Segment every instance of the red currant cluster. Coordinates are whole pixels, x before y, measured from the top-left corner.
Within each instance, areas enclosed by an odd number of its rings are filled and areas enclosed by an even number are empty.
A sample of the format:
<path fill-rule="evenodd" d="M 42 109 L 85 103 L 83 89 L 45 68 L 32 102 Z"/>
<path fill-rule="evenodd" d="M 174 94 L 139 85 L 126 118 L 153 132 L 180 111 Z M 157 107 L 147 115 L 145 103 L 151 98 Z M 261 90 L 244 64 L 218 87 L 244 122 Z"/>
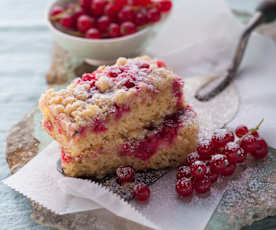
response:
<path fill-rule="evenodd" d="M 134 169 L 128 166 L 120 166 L 116 171 L 117 177 L 121 184 L 125 183 L 134 181 L 135 173 Z M 150 196 L 150 190 L 148 186 L 145 184 L 141 183 L 136 185 L 135 184 L 133 191 L 133 195 L 136 200 L 143 202 L 148 200 Z"/>
<path fill-rule="evenodd" d="M 161 15 L 170 11 L 172 7 L 172 0 L 79 0 L 79 2 L 75 4 L 70 4 L 66 7 L 56 6 L 50 11 L 50 18 L 53 24 L 64 31 L 72 35 L 93 39 L 110 38 L 114 38 L 128 35 L 134 33 L 148 25 L 157 22 L 161 19 Z"/>
<path fill-rule="evenodd" d="M 187 157 L 187 164 L 178 168 L 177 175 L 176 192 L 182 197 L 190 196 L 193 192 L 193 190 L 200 194 L 209 192 L 212 183 L 216 182 L 219 176 L 231 176 L 235 171 L 236 165 L 245 161 L 249 153 L 256 159 L 262 159 L 266 157 L 268 153 L 268 147 L 266 141 L 259 137 L 258 130 L 262 122 L 254 129 L 248 130 L 247 126 L 241 125 L 236 128 L 235 132 L 237 140 L 235 142 L 235 137 L 234 132 L 226 129 L 222 129 L 215 131 L 211 139 L 205 139 L 199 142 L 196 152 L 190 153 Z"/>

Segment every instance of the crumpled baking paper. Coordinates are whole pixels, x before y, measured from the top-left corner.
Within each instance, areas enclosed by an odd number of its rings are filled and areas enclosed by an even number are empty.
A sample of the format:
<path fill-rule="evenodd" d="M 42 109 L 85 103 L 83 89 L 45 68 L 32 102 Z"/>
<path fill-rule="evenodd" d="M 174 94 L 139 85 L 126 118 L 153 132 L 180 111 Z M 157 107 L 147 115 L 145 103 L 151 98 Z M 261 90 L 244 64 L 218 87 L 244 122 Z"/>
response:
<path fill-rule="evenodd" d="M 100 208 L 105 208 L 117 215 L 155 229 L 183 229 L 183 225 L 187 229 L 203 229 L 211 216 L 221 198 L 226 186 L 226 181 L 216 184 L 208 196 L 196 196 L 188 200 L 180 200 L 174 192 L 175 172 L 171 171 L 151 187 L 152 194 L 149 203 L 145 205 L 134 202 L 126 203 L 118 199 L 118 197 L 95 184 L 84 180 L 63 177 L 56 170 L 56 162 L 60 155 L 57 149 L 57 144 L 54 142 L 14 175 L 4 180 L 6 184 L 35 201 L 59 214 L 69 213 Z M 163 26 L 158 37 L 149 48 L 146 53 L 164 59 L 171 68 L 181 76 L 186 77 L 205 75 L 219 75 L 223 73 L 229 64 L 242 27 L 238 21 L 232 16 L 228 7 L 222 0 L 188 0 L 186 1 L 176 1 L 174 9 L 169 19 Z M 276 67 L 274 63 L 276 59 L 276 46 L 268 39 L 255 34 L 251 39 L 241 67 L 239 76 L 235 83 L 239 91 L 241 101 L 241 105 L 237 115 L 230 125 L 234 126 L 243 122 L 252 128 L 264 117 L 265 121 L 262 126 L 261 134 L 267 139 L 270 146 L 275 147 L 276 135 L 274 131 L 276 127 L 276 102 L 275 77 Z M 42 172 L 46 178 L 40 177 Z M 41 188 L 46 192 L 41 193 Z"/>

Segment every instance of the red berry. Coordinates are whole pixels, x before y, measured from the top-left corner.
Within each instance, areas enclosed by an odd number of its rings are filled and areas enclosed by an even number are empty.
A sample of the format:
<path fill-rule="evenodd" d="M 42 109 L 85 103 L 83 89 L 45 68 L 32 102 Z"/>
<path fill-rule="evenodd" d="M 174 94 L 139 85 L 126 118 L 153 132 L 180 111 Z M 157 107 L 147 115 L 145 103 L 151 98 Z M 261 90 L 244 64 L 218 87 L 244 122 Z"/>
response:
<path fill-rule="evenodd" d="M 221 174 L 225 168 L 226 168 L 229 163 L 225 155 L 221 154 L 215 154 L 217 155 L 212 155 L 211 159 L 209 165 L 210 163 L 210 168 L 212 172 L 217 174 Z"/>
<path fill-rule="evenodd" d="M 70 163 L 73 159 L 71 156 L 67 155 L 63 152 L 62 153 L 62 162 L 65 163 Z"/>
<path fill-rule="evenodd" d="M 234 173 L 236 168 L 236 164 L 230 164 L 227 166 L 226 167 L 222 172 L 221 175 L 226 176 L 230 176 Z"/>
<path fill-rule="evenodd" d="M 257 138 L 259 137 L 259 133 L 256 131 L 254 131 L 250 134 Z"/>
<path fill-rule="evenodd" d="M 211 183 L 215 183 L 217 180 L 219 176 L 218 174 L 212 172 L 209 166 L 207 166 L 207 169 L 206 174 L 211 182 Z"/>
<path fill-rule="evenodd" d="M 115 23 L 111 23 L 108 29 L 108 34 L 110 38 L 114 38 L 119 37 L 121 36 L 120 27 L 119 25 Z"/>
<path fill-rule="evenodd" d="M 150 8 L 147 13 L 148 19 L 150 22 L 157 22 L 161 19 L 161 15 L 160 11 L 156 8 Z"/>
<path fill-rule="evenodd" d="M 241 140 L 241 144 L 240 144 L 243 149 L 244 149 L 246 153 L 254 152 L 257 148 L 257 142 L 256 137 L 252 136 L 254 135 L 248 134 L 250 135 L 247 135 Z"/>
<path fill-rule="evenodd" d="M 115 4 L 110 3 L 105 6 L 105 11 L 104 11 L 107 16 L 112 19 L 116 18 L 119 11 L 118 5 L 117 7 Z"/>
<path fill-rule="evenodd" d="M 193 186 L 192 182 L 190 178 L 183 178 L 177 181 L 175 189 L 179 196 L 184 197 L 190 196 L 193 192 Z"/>
<path fill-rule="evenodd" d="M 160 68 L 167 68 L 167 66 L 164 61 L 158 60 L 157 62 L 157 66 Z"/>
<path fill-rule="evenodd" d="M 198 153 L 197 152 L 193 152 L 189 154 L 188 154 L 186 158 L 187 164 L 190 165 L 194 162 L 200 159 L 200 157 Z"/>
<path fill-rule="evenodd" d="M 77 28 L 81 33 L 85 33 L 87 31 L 91 28 L 92 28 L 92 27 L 94 23 L 94 19 L 89 16 L 85 15 L 83 15 L 79 17 L 77 21 Z"/>
<path fill-rule="evenodd" d="M 235 132 L 237 137 L 241 138 L 243 136 L 248 133 L 248 128 L 244 125 L 240 125 L 236 128 Z"/>
<path fill-rule="evenodd" d="M 121 70 L 120 69 L 115 67 L 111 67 L 107 73 L 108 76 L 112 78 L 116 78 L 121 72 Z"/>
<path fill-rule="evenodd" d="M 190 178 L 191 176 L 191 171 L 189 166 L 182 166 L 178 168 L 177 174 L 176 176 L 178 180 L 185 177 L 186 178 Z"/>
<path fill-rule="evenodd" d="M 51 121 L 44 121 L 43 126 L 50 132 L 52 132 L 54 129 L 53 125 Z"/>
<path fill-rule="evenodd" d="M 98 20 L 98 27 L 99 31 L 103 33 L 106 32 L 107 32 L 109 26 L 111 22 L 109 17 L 107 16 L 101 16 Z"/>
<path fill-rule="evenodd" d="M 74 23 L 74 28 L 77 28 L 77 22 L 80 16 L 84 15 L 85 14 L 83 10 L 81 8 L 77 8 L 73 14 L 72 15 Z"/>
<path fill-rule="evenodd" d="M 127 6 L 128 0 L 114 0 L 114 4 L 120 9 L 124 7 L 126 4 Z"/>
<path fill-rule="evenodd" d="M 53 7 L 50 13 L 50 16 L 54 16 L 59 14 L 63 12 L 64 8 L 59 6 L 54 6 L 56 7 Z"/>
<path fill-rule="evenodd" d="M 150 68 L 150 64 L 146 63 L 138 63 L 138 64 L 139 69 L 146 68 L 144 69 L 149 69 Z"/>
<path fill-rule="evenodd" d="M 201 194 L 209 192 L 211 187 L 211 183 L 210 179 L 206 176 L 204 178 L 197 180 L 195 180 L 194 184 L 194 188 L 197 193 Z"/>
<path fill-rule="evenodd" d="M 124 35 L 129 35 L 135 33 L 137 31 L 136 28 L 135 24 L 131 22 L 124 22 L 121 26 L 121 34 Z"/>
<path fill-rule="evenodd" d="M 139 12 L 138 12 L 135 18 L 135 24 L 138 26 L 142 26 L 148 23 L 148 18 L 146 14 L 147 13 L 145 13 L 141 11 Z"/>
<path fill-rule="evenodd" d="M 119 20 L 121 23 L 126 22 L 134 22 L 135 20 L 135 12 L 131 7 L 127 6 L 126 6 L 119 12 L 118 16 Z"/>
<path fill-rule="evenodd" d="M 261 159 L 265 158 L 268 154 L 268 148 L 267 144 L 265 140 L 261 138 L 257 138 L 257 142 L 256 140 L 257 145 L 256 150 L 252 152 L 251 153 L 252 156 L 257 159 Z"/>
<path fill-rule="evenodd" d="M 208 139 L 205 139 L 200 141 L 197 147 L 197 151 L 200 156 L 200 159 L 205 160 L 211 159 L 210 158 L 213 153 L 214 155 L 214 146 L 212 141 Z"/>
<path fill-rule="evenodd" d="M 84 81 L 89 81 L 96 80 L 96 77 L 94 73 L 85 73 L 84 75 L 83 73 L 81 80 Z"/>
<path fill-rule="evenodd" d="M 128 79 L 124 82 L 123 86 L 124 86 L 129 89 L 130 88 L 136 87 L 135 86 L 135 84 L 132 80 Z"/>
<path fill-rule="evenodd" d="M 217 129 L 214 133 L 212 137 L 212 141 L 215 147 L 218 148 L 222 148 L 229 142 L 233 142 L 235 139 L 233 132 L 226 129 Z"/>
<path fill-rule="evenodd" d="M 104 13 L 105 8 L 108 2 L 105 0 L 93 0 L 92 5 L 92 11 L 95 16 L 102 16 Z"/>
<path fill-rule="evenodd" d="M 152 5 L 152 0 L 140 0 L 140 5 L 145 7 L 146 6 L 150 5 L 151 3 Z"/>
<path fill-rule="evenodd" d="M 134 169 L 128 166 L 124 166 L 119 167 L 116 171 L 117 176 L 119 180 L 121 183 L 132 182 L 134 178 L 135 172 L 134 174 Z"/>
<path fill-rule="evenodd" d="M 235 142 L 230 142 L 228 143 L 227 143 L 224 149 L 224 152 L 223 152 L 226 156 L 229 162 L 234 164 L 236 163 L 240 163 L 244 162 L 247 156 L 247 155 L 243 149 Z"/>
<path fill-rule="evenodd" d="M 82 8 L 84 12 L 89 13 L 90 13 L 91 9 L 92 0 L 80 0 L 79 3 L 80 3 L 80 7 Z"/>
<path fill-rule="evenodd" d="M 60 22 L 61 26 L 67 29 L 72 29 L 73 27 L 73 20 L 72 15 L 66 14 L 62 16 L 60 20 Z"/>
<path fill-rule="evenodd" d="M 190 166 L 191 173 L 194 178 L 196 179 L 200 179 L 204 177 L 205 175 L 206 177 L 207 168 L 206 164 L 202 161 L 196 160 L 198 161 L 193 162 Z"/>
<path fill-rule="evenodd" d="M 86 30 L 85 36 L 86 38 L 95 39 L 100 39 L 101 37 L 101 35 L 99 31 L 97 30 L 99 29 L 92 28 L 90 29 L 87 31 Z"/>
<path fill-rule="evenodd" d="M 150 190 L 147 185 L 143 184 L 139 184 L 135 185 L 133 193 L 135 198 L 136 198 L 136 200 L 143 202 L 143 201 L 147 201 L 149 199 L 150 195 Z"/>
<path fill-rule="evenodd" d="M 160 11 L 161 12 L 169 12 L 171 10 L 172 6 L 172 1 L 170 0 L 160 0 L 158 3 L 158 8 Z"/>

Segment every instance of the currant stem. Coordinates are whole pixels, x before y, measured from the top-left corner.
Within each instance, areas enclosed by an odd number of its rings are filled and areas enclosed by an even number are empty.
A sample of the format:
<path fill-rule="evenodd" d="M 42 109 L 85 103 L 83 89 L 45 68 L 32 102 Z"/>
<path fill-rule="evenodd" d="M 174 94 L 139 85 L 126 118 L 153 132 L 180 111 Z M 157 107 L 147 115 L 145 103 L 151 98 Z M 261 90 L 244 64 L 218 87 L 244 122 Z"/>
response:
<path fill-rule="evenodd" d="M 249 130 L 249 134 L 253 134 L 251 133 L 258 131 L 264 120 L 264 117 L 258 124 L 256 127 Z"/>
<path fill-rule="evenodd" d="M 68 9 L 54 16 L 50 17 L 51 22 L 52 21 L 56 21 L 60 19 L 65 15 L 69 13 L 73 13 L 79 6 L 79 3 L 76 3 L 74 6 L 74 7 Z"/>

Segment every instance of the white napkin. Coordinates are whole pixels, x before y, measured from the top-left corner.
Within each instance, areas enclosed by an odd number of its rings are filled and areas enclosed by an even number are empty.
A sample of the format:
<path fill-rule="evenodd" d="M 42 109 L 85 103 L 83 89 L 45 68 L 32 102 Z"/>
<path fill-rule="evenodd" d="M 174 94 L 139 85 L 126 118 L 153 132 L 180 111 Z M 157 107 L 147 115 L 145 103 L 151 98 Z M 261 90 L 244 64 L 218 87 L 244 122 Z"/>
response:
<path fill-rule="evenodd" d="M 121 201 L 113 194 L 96 185 L 85 180 L 70 178 L 65 178 L 56 171 L 56 162 L 60 154 L 55 142 L 39 154 L 17 173 L 3 182 L 46 207 L 59 214 L 95 209 L 103 207 L 117 215 L 147 226 L 153 228 L 168 229 L 183 229 L 183 225 L 188 229 L 203 229 L 222 196 L 226 184 L 217 184 L 209 196 L 203 199 L 197 196 L 190 201 L 183 202 L 178 199 L 174 191 L 175 172 L 171 172 L 161 179 L 151 187 L 152 195 L 148 205 L 140 205 L 134 202 L 126 203 Z M 224 2 L 220 0 L 187 0 L 185 1 L 176 1 L 174 11 L 162 29 L 159 36 L 148 50 L 147 53 L 164 59 L 172 69 L 182 76 L 187 77 L 193 75 L 210 75 L 222 73 L 229 63 L 241 26 L 231 14 Z M 251 40 L 242 67 L 240 76 L 236 83 L 242 99 L 240 110 L 231 125 L 244 123 L 254 127 L 261 118 L 265 118 L 261 133 L 269 142 L 270 146 L 276 146 L 272 141 L 276 139 L 274 131 L 276 127 L 273 117 L 276 108 L 275 81 L 272 77 L 276 70 L 273 60 L 276 60 L 276 47 L 270 40 L 256 35 Z M 136 207 L 139 211 L 135 210 L 132 206 Z"/>

